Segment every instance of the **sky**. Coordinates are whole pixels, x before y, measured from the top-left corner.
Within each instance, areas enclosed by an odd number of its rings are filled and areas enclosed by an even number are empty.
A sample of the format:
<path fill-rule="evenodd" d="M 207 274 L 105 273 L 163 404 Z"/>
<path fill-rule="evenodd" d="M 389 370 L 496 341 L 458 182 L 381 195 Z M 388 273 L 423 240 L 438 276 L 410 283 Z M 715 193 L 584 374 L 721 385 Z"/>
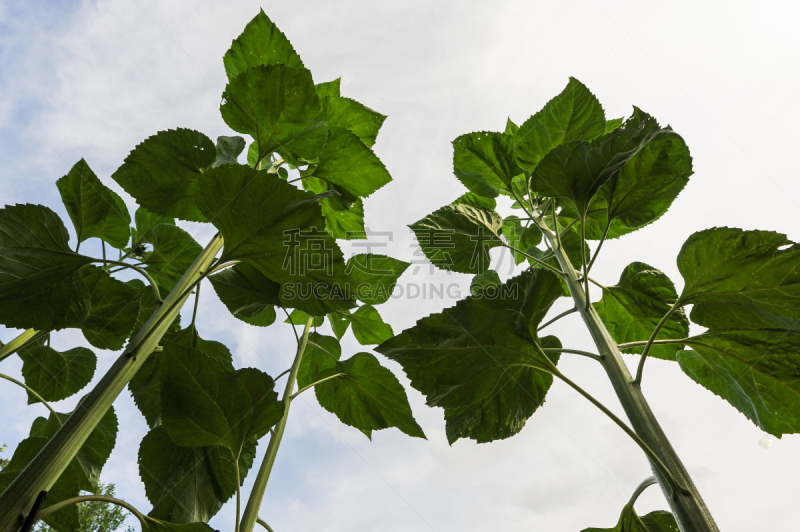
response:
<path fill-rule="evenodd" d="M 681 288 L 675 257 L 688 235 L 713 226 L 773 230 L 800 241 L 800 181 L 794 159 L 800 110 L 800 34 L 795 30 L 800 8 L 793 2 L 608 1 L 604 0 L 533 1 L 417 0 L 382 2 L 141 0 L 36 2 L 0 1 L 0 203 L 41 203 L 68 219 L 54 184 L 80 157 L 135 210 L 135 203 L 109 177 L 138 142 L 161 130 L 178 127 L 197 129 L 212 138 L 232 134 L 217 112 L 226 79 L 221 57 L 260 7 L 289 38 L 318 83 L 342 77 L 342 93 L 388 115 L 374 148 L 395 180 L 365 201 L 367 227 L 394 235 L 382 252 L 406 261 L 419 260 L 408 226 L 466 191 L 452 173 L 452 139 L 467 132 L 503 130 L 507 117 L 521 124 L 576 76 L 598 96 L 609 118 L 629 115 L 634 104 L 683 135 L 692 153 L 695 174 L 667 214 L 647 228 L 606 244 L 592 273 L 605 285 L 614 284 L 625 265 L 639 260 L 663 271 Z M 370 531 L 543 530 L 558 532 L 612 526 L 635 487 L 651 473 L 641 452 L 616 426 L 568 387 L 555 383 L 544 404 L 516 437 L 488 444 L 446 443 L 442 410 L 428 408 L 394 363 L 382 358 L 407 387 L 410 404 L 428 440 L 409 438 L 393 428 L 375 433 L 371 441 L 321 408 L 310 393 L 295 402 L 260 514 L 276 530 Z M 673 362 L 649 360 L 642 385 L 646 396 L 722 531 L 796 530 L 796 500 L 800 485 L 800 435 L 771 439 L 728 404 L 691 381 Z M 232 349 L 237 367 L 254 366 L 276 376 L 291 363 L 295 341 L 287 324 L 257 330 L 233 319 L 210 289 L 201 298 L 198 327 L 203 338 L 222 341 Z M 116 483 L 118 495 L 145 511 L 149 509 L 135 458 L 147 426 L 126 391 L 115 404 L 122 429 L 101 480 Z M 379 308 L 397 333 L 427 315 L 453 305 L 456 297 L 409 296 L 409 286 L 435 285 L 466 294 L 469 276 L 433 272 L 423 263 L 410 268 L 399 281 L 405 293 Z M 8 382 L 1 384 L 0 441 L 9 445 L 7 458 L 45 408 L 25 405 L 25 394 Z M 591 359 L 563 357 L 560 368 L 622 417 L 622 411 L 601 368 Z M 594 349 L 575 314 L 551 327 L 566 346 Z M 636 505 L 640 513 L 668 508 L 658 488 L 649 488 Z M 53 336 L 54 348 L 86 345 L 80 333 L 65 331 Z M 229 502 L 211 524 L 231 531 L 234 507 Z M 214 234 L 213 228 L 182 223 L 202 245 Z M 512 275 L 507 258 L 494 254 L 495 265 L 503 279 Z M 19 378 L 21 363 L 15 357 L 4 362 L 2 372 Z M 101 352 L 94 383 L 115 358 L 113 353 Z M 342 345 L 346 354 L 363 351 L 349 332 Z M 55 404 L 60 411 L 72 410 L 76 397 Z M 0 341 L 9 341 L 18 331 L 0 330 Z M 569 306 L 564 300 L 552 309 L 553 316 Z M 638 358 L 625 355 L 633 368 Z"/>

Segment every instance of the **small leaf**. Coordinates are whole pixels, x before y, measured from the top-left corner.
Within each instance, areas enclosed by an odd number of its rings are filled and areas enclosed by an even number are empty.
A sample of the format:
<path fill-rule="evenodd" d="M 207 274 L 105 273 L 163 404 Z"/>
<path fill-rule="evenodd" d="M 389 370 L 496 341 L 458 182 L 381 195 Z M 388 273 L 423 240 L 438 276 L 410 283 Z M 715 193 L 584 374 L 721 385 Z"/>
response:
<path fill-rule="evenodd" d="M 341 346 L 336 338 L 328 336 L 322 335 L 316 332 L 311 332 L 309 336 L 309 341 L 304 352 L 298 371 L 297 381 L 299 389 L 307 386 L 319 380 L 318 375 L 329 369 L 335 368 L 337 362 L 341 357 Z"/>
<path fill-rule="evenodd" d="M 315 85 L 316 91 L 320 99 L 321 99 L 327 96 L 340 96 L 340 86 L 341 78 L 338 78 L 329 82 L 323 82 Z"/>
<path fill-rule="evenodd" d="M 337 339 L 341 340 L 348 328 L 351 322 L 351 314 L 346 310 L 332 312 L 326 316 Z"/>
<path fill-rule="evenodd" d="M 289 323 L 295 326 L 305 326 L 310 317 L 304 312 L 300 310 L 294 309 L 290 314 L 284 322 L 285 323 Z M 314 327 L 320 327 L 324 322 L 324 316 L 315 316 L 313 324 Z"/>
<path fill-rule="evenodd" d="M 768 329 L 734 329 L 730 330 L 710 330 L 703 334 L 690 338 L 685 343 L 695 351 L 679 351 L 677 360 L 684 372 L 697 382 L 730 403 L 761 429 L 779 438 L 784 434 L 800 433 L 800 332 L 796 330 Z"/>
<path fill-rule="evenodd" d="M 497 205 L 495 198 L 489 198 L 470 192 L 464 194 L 452 202 L 450 203 L 453 205 L 464 204 L 489 210 L 495 210 Z"/>
<path fill-rule="evenodd" d="M 485 132 L 476 132 L 460 136 L 453 141 L 454 151 L 453 165 L 456 177 L 473 193 L 490 198 L 510 193 L 512 179 L 523 172 L 516 163 L 513 150 L 512 137 L 501 133 Z"/>
<path fill-rule="evenodd" d="M 212 166 L 212 168 L 225 164 L 238 164 L 238 158 L 246 146 L 246 142 L 242 137 L 236 136 L 219 136 L 217 140 L 216 149 L 216 158 Z"/>
<path fill-rule="evenodd" d="M 111 177 L 142 206 L 153 213 L 190 221 L 204 222 L 209 221 L 198 211 L 193 199 L 197 181 L 204 170 L 212 165 L 216 158 L 216 148 L 208 137 L 201 133 L 190 129 L 178 128 L 179 129 L 162 131 L 146 139 L 134 148 L 126 158 L 123 164 Z"/>
<path fill-rule="evenodd" d="M 164 427 L 158 427 L 151 430 L 142 440 L 138 454 L 139 473 L 144 484 L 146 497 L 154 505 L 148 517 L 175 523 L 207 522 L 218 512 L 224 503 L 234 495 L 237 487 L 235 463 L 229 450 L 221 446 L 197 447 L 183 447 L 176 444 L 170 439 Z M 242 482 L 251 467 L 255 454 L 255 443 L 248 443 L 239 458 L 240 478 Z"/>
<path fill-rule="evenodd" d="M 766 231 L 747 231 L 729 228 L 714 228 L 695 233 L 687 239 L 678 256 L 678 267 L 686 283 L 680 298 L 681 304 L 694 304 L 690 317 L 693 322 L 709 328 L 777 328 L 800 329 L 800 306 L 797 302 L 800 297 L 800 245 L 791 242 L 783 234 Z"/>
<path fill-rule="evenodd" d="M 176 226 L 164 224 L 158 224 L 150 231 L 145 241 L 153 246 L 152 252 L 148 254 L 144 261 L 147 271 L 154 279 L 161 290 L 162 295 L 169 293 L 202 251 L 202 247 L 184 230 Z"/>
<path fill-rule="evenodd" d="M 481 443 L 510 437 L 522 429 L 526 421 L 543 402 L 552 382 L 552 376 L 541 369 L 550 367 L 534 344 L 540 343 L 542 347 L 561 347 L 556 337 L 549 337 L 539 340 L 536 336 L 536 329 L 554 301 L 561 295 L 561 286 L 557 276 L 547 271 L 529 270 L 505 283 L 494 298 L 467 297 L 453 307 L 419 320 L 415 326 L 378 346 L 376 350 L 401 364 L 412 385 L 426 396 L 428 405 L 444 407 L 448 440 L 451 444 L 460 438 L 471 438 Z M 554 365 L 559 358 L 556 354 L 548 356 Z"/>
<path fill-rule="evenodd" d="M 259 326 L 267 326 L 272 324 L 276 318 L 275 305 L 280 305 L 279 295 L 280 291 L 280 284 L 276 283 L 265 276 L 256 268 L 246 263 L 238 263 L 232 267 L 210 276 L 209 279 L 221 301 L 235 317 L 249 324 Z"/>
<path fill-rule="evenodd" d="M 522 221 L 515 216 L 510 216 L 503 220 L 503 235 L 512 249 L 511 252 L 516 264 L 520 264 L 528 258 L 520 252 L 527 252 L 529 248 L 538 246 L 541 242 L 542 238 L 542 232 L 533 224 L 527 227 L 522 226 Z"/>
<path fill-rule="evenodd" d="M 135 217 L 135 229 L 132 229 L 132 247 L 136 247 L 149 241 L 151 231 L 155 226 L 160 224 L 175 225 L 174 218 L 164 216 L 147 211 L 144 207 L 140 207 L 136 210 Z M 136 256 L 142 256 L 144 252 L 143 248 L 140 253 L 136 253 Z"/>
<path fill-rule="evenodd" d="M 510 118 L 508 118 L 504 132 L 505 134 L 510 135 L 515 135 L 519 129 L 519 126 L 512 122 Z"/>
<path fill-rule="evenodd" d="M 618 128 L 622 125 L 624 121 L 624 117 L 620 117 L 622 118 L 606 120 L 605 125 L 605 129 L 604 134 L 610 133 Z"/>
<path fill-rule="evenodd" d="M 482 297 L 484 294 L 484 290 L 488 289 L 487 296 L 503 284 L 495 270 L 488 270 L 482 274 L 475 275 L 470 285 L 470 294 L 475 297 Z"/>
<path fill-rule="evenodd" d="M 324 111 L 325 119 L 329 127 L 341 127 L 355 134 L 366 146 L 370 147 L 374 145 L 380 128 L 387 117 L 352 99 L 330 94 L 323 97 L 318 84 L 317 91 Z"/>
<path fill-rule="evenodd" d="M 220 108 L 223 119 L 234 131 L 251 135 L 256 141 L 259 161 L 273 152 L 287 153 L 302 159 L 312 160 L 317 157 L 326 137 L 327 127 L 322 116 L 318 97 L 309 70 L 280 65 L 250 67 L 239 74 L 228 83 L 223 94 L 223 102 Z"/>
<path fill-rule="evenodd" d="M 592 142 L 576 141 L 561 145 L 549 152 L 538 164 L 531 177 L 531 186 L 534 191 L 544 196 L 567 198 L 572 202 L 580 216 L 584 216 L 591 200 L 603 185 L 658 134 L 663 130 L 653 118 L 636 108 L 632 117 L 620 128 Z"/>
<path fill-rule="evenodd" d="M 393 336 L 393 332 L 391 326 L 385 323 L 376 309 L 370 305 L 364 305 L 356 310 L 350 317 L 353 333 L 358 342 L 362 345 L 377 345 L 387 340 Z"/>
<path fill-rule="evenodd" d="M 533 171 L 544 156 L 557 146 L 576 140 L 589 141 L 604 133 L 605 127 L 605 116 L 601 105 L 597 99 L 584 85 L 574 78 L 570 78 L 569 83 L 563 91 L 551 100 L 538 112 L 523 123 L 515 135 L 516 160 L 520 167 L 529 172 Z"/>
<path fill-rule="evenodd" d="M 69 236 L 61 220 L 52 210 L 40 205 L 24 204 L 0 208 L 0 323 L 9 327 L 26 329 L 57 330 L 74 324 L 85 318 L 88 313 L 90 304 L 88 291 L 77 271 L 92 262 L 91 258 L 73 252 L 68 246 Z"/>
<path fill-rule="evenodd" d="M 414 419 L 404 389 L 392 372 L 381 366 L 375 357 L 368 353 L 358 353 L 345 361 L 335 362 L 335 366 L 315 376 L 318 379 L 344 372 L 345 375 L 328 380 L 315 386 L 315 393 L 321 406 L 336 415 L 342 422 L 358 429 L 371 438 L 372 431 L 392 427 L 396 427 L 409 436 L 425 438 L 423 431 Z"/>
<path fill-rule="evenodd" d="M 410 226 L 415 233 L 422 250 L 431 262 L 439 268 L 464 273 L 482 273 L 488 269 L 490 262 L 489 249 L 503 244 L 499 237 L 502 231 L 502 218 L 496 212 L 463 204 L 445 206 Z"/>
<path fill-rule="evenodd" d="M 315 178 L 309 174 L 302 179 L 303 188 L 321 199 L 319 203 L 325 220 L 325 229 L 337 239 L 367 239 L 364 223 L 364 210 L 362 198 L 353 201 L 351 196 L 338 187 L 320 179 Z M 324 195 L 330 194 L 330 191 L 335 191 L 340 195 L 321 198 Z"/>
<path fill-rule="evenodd" d="M 230 49 L 225 53 L 223 60 L 228 78 L 232 80 L 239 74 L 251 66 L 281 64 L 293 67 L 303 68 L 303 63 L 287 38 L 267 16 L 262 9 L 247 25 L 241 35 L 233 41 Z"/>
<path fill-rule="evenodd" d="M 319 156 L 319 160 L 311 175 L 338 187 L 353 197 L 354 202 L 357 197 L 367 197 L 390 181 L 391 177 L 381 161 L 356 135 L 341 127 L 331 126 L 328 133 L 328 137 Z"/>
<path fill-rule="evenodd" d="M 348 260 L 346 272 L 349 276 L 352 289 L 359 300 L 368 304 L 382 304 L 389 300 L 396 285 L 398 279 L 408 267 L 409 263 L 383 255 L 368 253 L 352 255 Z"/>
<path fill-rule="evenodd" d="M 19 355 L 23 363 L 22 372 L 26 385 L 33 389 L 47 401 L 59 401 L 77 393 L 91 381 L 96 367 L 96 356 L 91 350 L 80 347 L 60 352 L 48 346 L 37 345 L 24 348 L 19 351 Z M 28 391 L 28 404 L 33 404 L 40 401 Z"/>
<path fill-rule="evenodd" d="M 130 216 L 124 202 L 118 195 L 101 183 L 83 158 L 71 168 L 68 174 L 58 180 L 57 184 L 61 197 L 75 228 L 79 243 L 94 237 L 100 238 L 115 248 L 121 249 L 127 244 L 130 237 Z"/>
<path fill-rule="evenodd" d="M 641 341 L 647 341 L 661 319 L 675 302 L 678 296 L 673 284 L 665 274 L 643 263 L 635 262 L 625 268 L 617 285 L 604 288 L 602 300 L 593 304 L 596 310 L 614 340 L 618 343 Z M 689 322 L 681 309 L 673 314 L 659 331 L 657 339 L 681 339 L 689 336 Z M 654 343 L 648 355 L 668 360 L 675 360 L 676 350 L 681 349 L 680 345 L 672 344 L 659 345 Z M 643 347 L 629 349 L 634 353 L 642 353 Z"/>

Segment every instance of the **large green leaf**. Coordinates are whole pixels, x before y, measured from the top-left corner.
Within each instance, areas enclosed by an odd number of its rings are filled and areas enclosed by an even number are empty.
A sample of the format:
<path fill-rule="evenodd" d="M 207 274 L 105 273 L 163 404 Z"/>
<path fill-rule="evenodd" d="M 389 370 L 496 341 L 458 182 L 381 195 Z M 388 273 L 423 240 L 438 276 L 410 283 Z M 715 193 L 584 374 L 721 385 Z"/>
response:
<path fill-rule="evenodd" d="M 90 304 L 88 291 L 77 271 L 92 262 L 91 258 L 73 252 L 68 246 L 69 236 L 61 220 L 52 210 L 40 205 L 21 204 L 0 209 L 0 323 L 9 327 L 27 329 L 54 330 L 73 325 L 87 316 Z"/>
<path fill-rule="evenodd" d="M 735 329 L 731 330 L 712 330 L 689 339 L 685 343 L 695 351 L 680 351 L 677 356 L 681 368 L 694 380 L 731 404 L 764 431 L 776 436 L 800 432 L 800 331 L 777 329 Z"/>
<path fill-rule="evenodd" d="M 127 244 L 130 236 L 130 215 L 123 201 L 119 196 L 104 185 L 100 181 L 85 161 L 81 159 L 71 169 L 69 173 L 56 182 L 64 204 L 76 230 L 78 243 L 93 237 L 100 238 L 116 248 L 121 249 Z"/>
<path fill-rule="evenodd" d="M 80 391 L 92 380 L 96 366 L 96 356 L 91 350 L 79 347 L 60 352 L 48 346 L 40 345 L 35 345 L 18 350 L 23 363 L 22 372 L 26 385 L 34 390 L 47 401 L 55 402 L 66 398 Z M 28 391 L 28 405 L 40 401 Z"/>
<path fill-rule="evenodd" d="M 225 54 L 223 58 L 224 65 L 229 79 L 233 79 L 249 67 L 260 65 L 267 65 L 282 64 L 294 67 L 303 68 L 302 61 L 287 38 L 267 16 L 262 9 L 247 25 L 241 35 L 233 41 L 231 47 Z"/>
<path fill-rule="evenodd" d="M 650 142 L 661 130 L 655 119 L 635 108 L 633 116 L 620 128 L 591 142 L 578 140 L 558 146 L 544 156 L 536 167 L 531 178 L 531 186 L 534 191 L 544 196 L 568 198 L 573 204 L 579 215 L 584 216 L 591 200 L 601 187 L 627 162 Z"/>
<path fill-rule="evenodd" d="M 222 445 L 229 449 L 237 460 L 247 441 L 255 442 L 283 417 L 284 406 L 273 390 L 274 382 L 269 376 L 253 368 L 231 371 L 216 359 L 205 355 L 202 351 L 189 347 L 174 345 L 161 354 L 161 391 L 162 423 L 170 437 L 176 444 L 184 446 L 197 446 Z"/>
<path fill-rule="evenodd" d="M 617 285 L 603 288 L 603 300 L 594 303 L 594 307 L 614 340 L 618 343 L 623 343 L 648 340 L 657 325 L 677 299 L 677 293 L 671 280 L 663 273 L 644 263 L 634 262 L 625 268 Z M 657 339 L 681 339 L 689 336 L 689 322 L 681 309 L 672 315 L 660 330 Z M 670 360 L 675 360 L 676 351 L 681 347 L 674 344 L 659 345 L 655 343 L 649 352 L 650 356 Z M 643 347 L 630 349 L 634 353 L 642 353 Z"/>
<path fill-rule="evenodd" d="M 626 505 L 616 526 L 612 528 L 597 528 L 591 527 L 583 530 L 582 532 L 679 532 L 680 530 L 674 517 L 671 513 L 664 511 L 654 511 L 642 517 L 638 516 L 632 506 Z"/>
<path fill-rule="evenodd" d="M 408 227 L 413 230 L 424 253 L 433 264 L 440 268 L 463 273 L 479 274 L 487 270 L 490 264 L 489 250 L 503 244 L 500 238 L 502 231 L 502 218 L 494 211 L 463 204 L 445 206 Z"/>
<path fill-rule="evenodd" d="M 240 73 L 228 83 L 223 94 L 223 102 L 220 108 L 223 119 L 234 131 L 251 135 L 256 140 L 259 160 L 276 151 L 308 160 L 316 159 L 325 140 L 327 128 L 309 70 L 281 65 L 253 66 Z"/>
<path fill-rule="evenodd" d="M 142 206 L 154 213 L 190 221 L 203 222 L 207 221 L 194 204 L 194 193 L 197 181 L 204 171 L 214 163 L 216 158 L 216 150 L 212 141 L 202 133 L 190 129 L 178 128 L 179 129 L 162 131 L 146 139 L 134 148 L 117 171 L 111 177 Z"/>
<path fill-rule="evenodd" d="M 147 270 L 154 279 L 161 290 L 162 296 L 166 296 L 180 279 L 202 251 L 202 247 L 184 230 L 176 226 L 165 224 L 158 224 L 148 233 L 145 242 L 152 245 L 152 251 L 148 253 L 144 261 Z"/>
<path fill-rule="evenodd" d="M 249 324 L 260 326 L 267 326 L 272 324 L 276 318 L 275 305 L 280 305 L 279 295 L 280 291 L 280 285 L 266 277 L 257 268 L 245 263 L 239 263 L 234 266 L 208 277 L 222 302 L 235 317 Z"/>
<path fill-rule="evenodd" d="M 160 424 L 162 411 L 161 406 L 161 372 L 162 352 L 156 352 L 152 353 L 131 380 L 128 387 L 137 406 L 151 428 Z M 200 352 L 228 371 L 234 371 L 232 363 L 232 355 L 225 345 L 215 341 L 204 340 L 197 333 L 196 329 L 192 326 L 180 331 L 167 340 L 162 341 L 163 349 L 168 353 L 172 350 L 187 347 Z"/>
<path fill-rule="evenodd" d="M 393 332 L 391 326 L 385 323 L 376 309 L 371 305 L 363 305 L 348 317 L 352 324 L 352 331 L 357 341 L 362 345 L 368 345 L 379 344 L 387 340 L 393 336 Z"/>
<path fill-rule="evenodd" d="M 145 494 L 154 507 L 148 516 L 174 523 L 206 522 L 217 513 L 225 502 L 235 493 L 237 485 L 235 463 L 230 451 L 223 446 L 191 447 L 179 446 L 170 439 L 164 427 L 155 427 L 142 439 L 138 454 L 139 473 L 145 488 Z M 252 465 L 255 454 L 255 444 L 251 442 L 246 445 L 239 458 L 240 478 L 242 482 Z"/>
<path fill-rule="evenodd" d="M 345 373 L 315 386 L 315 393 L 321 406 L 336 415 L 342 422 L 358 429 L 371 438 L 372 431 L 392 427 L 396 427 L 409 436 L 425 438 L 423 431 L 414 419 L 403 387 L 391 371 L 381 366 L 377 359 L 369 353 L 358 353 L 344 361 L 336 361 L 333 367 L 314 376 L 319 379 L 341 373 Z"/>
<path fill-rule="evenodd" d="M 325 222 L 318 205 L 319 198 L 300 190 L 273 174 L 257 171 L 245 166 L 225 165 L 209 171 L 204 176 L 197 200 L 198 205 L 220 231 L 226 242 L 221 261 L 242 260 L 257 268 L 269 278 L 283 285 L 280 297 L 284 307 L 299 308 L 312 315 L 323 315 L 335 309 L 348 308 L 355 305 L 355 299 L 342 293 L 346 281 L 344 257 L 335 240 L 324 230 Z"/>
<path fill-rule="evenodd" d="M 382 304 L 389 300 L 396 285 L 398 279 L 408 267 L 409 263 L 387 256 L 369 253 L 352 255 L 347 261 L 347 273 L 356 297 L 361 301 L 368 304 Z"/>
<path fill-rule="evenodd" d="M 341 127 L 331 126 L 328 131 L 328 137 L 319 156 L 319 160 L 311 174 L 315 177 L 331 184 L 355 198 L 368 196 L 391 181 L 391 177 L 381 161 L 356 135 Z"/>
<path fill-rule="evenodd" d="M 455 176 L 472 192 L 479 195 L 492 198 L 502 194 L 508 194 L 512 190 L 511 183 L 513 178 L 523 172 L 515 161 L 512 137 L 506 134 L 490 132 L 475 132 L 460 136 L 453 141 L 454 151 L 453 163 Z"/>
<path fill-rule="evenodd" d="M 678 256 L 678 267 L 685 281 L 685 285 L 680 297 L 681 304 L 694 304 L 690 317 L 696 323 L 709 328 L 776 328 L 799 329 L 800 323 L 800 245 L 791 242 L 783 234 L 766 231 L 748 231 L 730 228 L 714 228 L 695 233 L 687 239 Z"/>
<path fill-rule="evenodd" d="M 132 286 L 117 280 L 112 277 L 101 268 L 90 266 L 81 271 L 82 277 L 91 295 L 91 310 L 85 320 L 80 323 L 80 327 L 86 340 L 93 346 L 99 349 L 117 350 L 122 348 L 125 342 L 130 336 L 138 319 L 140 308 L 140 292 Z"/>
<path fill-rule="evenodd" d="M 505 283 L 493 298 L 470 296 L 453 307 L 419 320 L 416 325 L 377 347 L 377 351 L 400 363 L 414 387 L 426 396 L 428 405 L 444 407 L 448 441 L 452 443 L 462 437 L 484 442 L 507 438 L 519 432 L 527 420 L 544 401 L 553 377 L 539 368 L 548 367 L 535 343 L 556 349 L 561 345 L 555 337 L 549 337 L 539 340 L 536 336 L 536 328 L 552 304 L 563 293 L 558 278 L 548 271 L 529 270 Z M 554 364 L 558 361 L 558 355 L 547 355 Z"/>
<path fill-rule="evenodd" d="M 327 123 L 330 128 L 336 126 L 348 130 L 354 134 L 367 146 L 373 147 L 380 128 L 387 117 L 352 99 L 331 94 L 324 97 L 320 93 L 319 85 L 317 90 Z"/>
<path fill-rule="evenodd" d="M 571 77 L 569 83 L 563 91 L 551 100 L 538 112 L 525 121 L 516 132 L 514 139 L 516 158 L 518 165 L 529 172 L 533 171 L 541 159 L 557 146 L 575 140 L 592 140 L 605 132 L 605 116 L 601 105 L 597 99 L 584 85 Z"/>

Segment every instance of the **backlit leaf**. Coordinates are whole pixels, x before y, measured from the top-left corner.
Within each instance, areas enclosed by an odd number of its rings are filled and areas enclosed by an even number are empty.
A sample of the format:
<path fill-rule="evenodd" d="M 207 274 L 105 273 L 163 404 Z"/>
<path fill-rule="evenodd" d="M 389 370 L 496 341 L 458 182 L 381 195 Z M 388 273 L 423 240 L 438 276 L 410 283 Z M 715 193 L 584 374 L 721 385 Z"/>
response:
<path fill-rule="evenodd" d="M 287 38 L 267 16 L 261 9 L 259 13 L 249 22 L 240 36 L 232 42 L 231 48 L 225 53 L 223 60 L 228 78 L 233 79 L 249 67 L 260 65 L 284 64 L 292 67 L 304 67 L 302 61 Z"/>
<path fill-rule="evenodd" d="M 512 190 L 511 182 L 514 177 L 522 173 L 515 160 L 512 137 L 504 134 L 491 132 L 476 132 L 460 136 L 453 141 L 454 151 L 453 165 L 456 177 L 472 192 L 479 195 L 492 198 L 500 194 L 507 194 Z"/>
<path fill-rule="evenodd" d="M 317 92 L 320 96 L 321 105 L 324 111 L 325 119 L 329 127 L 341 127 L 355 134 L 366 146 L 370 147 L 374 145 L 380 128 L 387 117 L 352 99 L 331 94 L 324 97 L 320 94 L 320 89 L 317 85 Z"/>
<path fill-rule="evenodd" d="M 246 146 L 246 142 L 242 137 L 236 136 L 219 136 L 217 140 L 216 149 L 216 158 L 212 166 L 212 168 L 225 164 L 238 164 L 238 158 Z"/>
<path fill-rule="evenodd" d="M 361 301 L 368 304 L 382 304 L 389 300 L 396 285 L 398 279 L 408 267 L 409 263 L 387 256 L 369 253 L 352 255 L 347 261 L 347 271 L 351 284 L 351 289 L 355 291 L 356 297 Z"/>
<path fill-rule="evenodd" d="M 96 356 L 91 350 L 79 347 L 60 352 L 48 346 L 42 345 L 35 345 L 21 349 L 18 353 L 23 363 L 22 372 L 26 385 L 33 389 L 47 401 L 52 402 L 59 401 L 77 393 L 87 385 L 93 377 L 96 365 Z M 39 402 L 38 398 L 28 392 L 28 404 Z"/>
<path fill-rule="evenodd" d="M 354 336 L 361 345 L 368 345 L 379 344 L 387 340 L 393 336 L 393 332 L 391 326 L 385 323 L 376 309 L 370 305 L 363 305 L 350 315 L 350 319 Z"/>
<path fill-rule="evenodd" d="M 245 263 L 238 263 L 232 267 L 208 277 L 221 301 L 235 317 L 252 325 L 263 326 L 271 325 L 276 319 L 275 305 L 280 305 L 279 294 L 281 285 L 266 277 L 257 268 Z"/>

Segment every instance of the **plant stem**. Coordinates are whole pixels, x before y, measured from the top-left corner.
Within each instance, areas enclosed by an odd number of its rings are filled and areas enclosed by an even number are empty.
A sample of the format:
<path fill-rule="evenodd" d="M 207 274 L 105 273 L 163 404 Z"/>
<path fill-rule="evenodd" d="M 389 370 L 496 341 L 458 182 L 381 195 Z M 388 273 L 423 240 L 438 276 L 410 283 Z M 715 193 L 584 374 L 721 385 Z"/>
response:
<path fill-rule="evenodd" d="M 235 525 L 234 532 L 239 532 L 240 526 L 240 514 L 241 493 L 240 484 L 241 484 L 240 471 L 238 457 L 235 462 L 236 480 L 236 506 Z"/>
<path fill-rule="evenodd" d="M 146 517 L 133 506 L 126 502 L 112 497 L 100 495 L 87 495 L 68 499 L 52 505 L 42 510 L 39 514 L 40 520 L 66 507 L 76 504 L 95 501 L 111 503 L 122 507 L 128 510 L 135 515 L 140 522 L 143 531 L 149 530 L 149 525 L 147 524 Z"/>
<path fill-rule="evenodd" d="M 573 307 L 573 308 L 567 311 L 563 312 L 539 327 L 536 332 L 538 332 L 542 330 L 553 323 L 562 318 L 578 311 L 578 309 Z"/>
<path fill-rule="evenodd" d="M 102 262 L 109 265 L 116 265 L 125 268 L 132 269 L 146 278 L 146 279 L 151 286 L 153 290 L 156 302 L 160 305 L 163 301 L 161 298 L 157 284 L 147 271 L 139 267 L 122 261 L 104 260 L 97 259 L 97 262 Z"/>
<path fill-rule="evenodd" d="M 285 429 L 292 400 L 292 393 L 307 342 L 310 330 L 314 322 L 314 317 L 309 317 L 305 325 L 302 338 L 285 387 L 282 399 L 285 403 L 284 415 L 274 428 L 274 432 L 270 440 L 264 457 L 253 486 L 241 520 L 239 532 L 252 532 L 254 527 L 269 478 Z"/>
<path fill-rule="evenodd" d="M 586 296 L 577 277 L 575 270 L 571 268 L 557 235 L 552 233 L 542 220 L 538 215 L 535 221 L 553 248 L 557 259 L 566 274 L 565 278 L 572 297 L 603 359 L 602 363 L 635 433 L 652 449 L 676 479 L 692 493 L 685 495 L 674 489 L 660 470 L 654 465 L 653 469 L 682 532 L 720 532 L 692 480 L 660 426 L 643 395 L 640 387 L 634 385 L 629 371 L 622 358 L 621 353 L 597 314 L 593 306 L 586 307 Z"/>
<path fill-rule="evenodd" d="M 58 415 L 54 409 L 50 406 L 48 402 L 43 399 L 37 392 L 23 383 L 11 377 L 4 374 L 0 374 L 0 378 L 7 380 L 18 385 L 22 387 L 37 398 L 42 404 L 48 408 L 60 425 L 62 424 L 60 419 Z"/>
<path fill-rule="evenodd" d="M 345 373 L 337 373 L 314 382 L 302 388 L 292 395 L 290 399 L 293 399 L 300 395 L 303 392 L 317 385 L 332 379 L 345 375 Z"/>
<path fill-rule="evenodd" d="M 657 483 L 658 481 L 655 476 L 651 476 L 642 481 L 636 489 L 632 495 L 628 503 L 628 506 L 633 507 L 633 506 L 638 498 L 645 490 L 649 486 Z"/>
<path fill-rule="evenodd" d="M 595 262 L 598 256 L 604 242 L 608 234 L 610 228 L 611 222 L 609 221 L 605 229 L 601 239 L 593 255 L 586 272 L 587 277 L 591 270 L 593 265 Z"/>
<path fill-rule="evenodd" d="M 634 381 L 635 385 L 640 386 L 641 382 L 644 364 L 646 359 L 658 333 L 667 321 L 672 315 L 676 311 L 680 308 L 681 304 L 680 300 L 677 300 L 662 318 L 656 326 L 649 339 L 641 356 Z"/>
<path fill-rule="evenodd" d="M 543 268 L 552 272 L 560 276 L 563 276 L 563 273 L 557 269 L 543 261 L 527 253 L 517 249 L 509 245 L 504 243 L 503 245 L 509 249 L 522 255 L 523 255 L 532 261 L 538 264 Z"/>
<path fill-rule="evenodd" d="M 274 532 L 272 528 L 262 519 L 257 517 L 256 522 L 263 527 L 269 532 Z"/>
<path fill-rule="evenodd" d="M 19 525 L 22 516 L 26 515 L 37 494 L 42 490 L 48 491 L 66 468 L 122 390 L 139 370 L 161 339 L 187 299 L 194 284 L 204 276 L 223 245 L 223 238 L 218 234 L 211 241 L 184 274 L 162 304 L 158 307 L 107 372 L 35 458 L 27 466 L 7 487 L 0 496 L 0 532 L 14 532 Z"/>
<path fill-rule="evenodd" d="M 567 353 L 576 354 L 591 358 L 599 361 L 603 361 L 603 356 L 599 355 L 585 351 L 579 350 L 559 348 L 540 348 L 545 353 Z"/>
<path fill-rule="evenodd" d="M 685 344 L 691 339 L 687 338 L 681 339 L 669 339 L 655 340 L 651 343 L 654 345 L 671 344 Z M 645 346 L 649 341 L 640 341 L 630 342 L 618 344 L 618 348 L 621 350 L 636 347 Z"/>
<path fill-rule="evenodd" d="M 33 329 L 28 329 L 0 348 L 0 361 L 14 354 L 19 349 L 34 339 L 40 334 L 47 334 Z"/>
<path fill-rule="evenodd" d="M 199 297 L 200 293 L 201 283 L 198 283 L 195 292 L 195 298 L 193 310 L 192 318 L 190 326 L 193 327 L 195 326 L 196 319 L 199 301 Z"/>

